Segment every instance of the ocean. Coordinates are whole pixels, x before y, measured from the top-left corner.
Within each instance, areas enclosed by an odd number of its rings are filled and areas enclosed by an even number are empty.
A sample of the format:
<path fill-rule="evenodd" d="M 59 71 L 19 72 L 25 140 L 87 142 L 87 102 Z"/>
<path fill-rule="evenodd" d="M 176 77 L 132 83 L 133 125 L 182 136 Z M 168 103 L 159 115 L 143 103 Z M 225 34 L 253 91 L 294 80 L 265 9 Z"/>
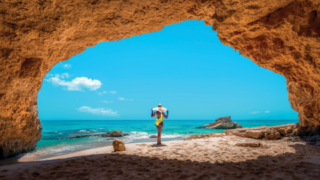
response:
<path fill-rule="evenodd" d="M 149 136 L 158 134 L 157 133 L 154 120 L 78 120 L 43 120 L 42 123 L 43 130 L 41 139 L 37 144 L 36 149 L 22 156 L 61 155 L 76 151 L 100 147 L 112 145 L 113 138 L 95 136 L 79 138 L 67 138 L 73 135 L 96 134 L 108 132 L 115 130 L 119 130 L 130 135 L 122 137 L 120 137 L 125 143 L 148 142 L 156 142 L 156 139 L 150 139 Z M 197 134 L 204 134 L 224 131 L 225 130 L 209 129 L 195 129 L 195 127 L 202 126 L 209 123 L 211 123 L 215 120 L 164 120 L 164 125 L 162 133 L 162 141 L 179 140 Z M 271 126 L 298 123 L 298 120 L 237 120 L 236 122 L 245 127 Z"/>

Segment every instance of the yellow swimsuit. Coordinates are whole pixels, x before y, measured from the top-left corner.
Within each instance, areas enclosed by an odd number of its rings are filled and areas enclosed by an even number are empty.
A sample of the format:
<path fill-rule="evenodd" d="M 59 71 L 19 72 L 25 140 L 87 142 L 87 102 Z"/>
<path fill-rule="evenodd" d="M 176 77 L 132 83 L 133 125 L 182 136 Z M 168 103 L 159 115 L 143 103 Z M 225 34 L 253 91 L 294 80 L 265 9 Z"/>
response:
<path fill-rule="evenodd" d="M 161 115 L 159 119 L 157 118 L 156 122 L 155 123 L 157 127 L 162 121 L 163 123 L 163 116 L 161 112 Z"/>

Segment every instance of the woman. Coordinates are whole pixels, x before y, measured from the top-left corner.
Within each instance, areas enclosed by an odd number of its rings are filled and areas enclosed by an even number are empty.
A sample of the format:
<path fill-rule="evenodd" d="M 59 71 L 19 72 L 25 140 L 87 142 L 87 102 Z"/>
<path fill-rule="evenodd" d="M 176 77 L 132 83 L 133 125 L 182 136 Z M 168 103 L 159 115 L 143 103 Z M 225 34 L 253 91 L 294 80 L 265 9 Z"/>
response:
<path fill-rule="evenodd" d="M 160 105 L 159 103 L 158 108 L 153 108 L 152 111 L 151 117 L 157 116 L 156 125 L 158 133 L 158 137 L 156 138 L 158 138 L 157 145 L 161 145 L 161 134 L 163 126 L 163 117 L 168 118 L 168 115 L 169 111 L 164 108 L 163 108 L 161 104 Z M 164 111 L 167 111 L 167 115 L 165 115 Z M 154 113 L 153 110 L 156 110 Z"/>

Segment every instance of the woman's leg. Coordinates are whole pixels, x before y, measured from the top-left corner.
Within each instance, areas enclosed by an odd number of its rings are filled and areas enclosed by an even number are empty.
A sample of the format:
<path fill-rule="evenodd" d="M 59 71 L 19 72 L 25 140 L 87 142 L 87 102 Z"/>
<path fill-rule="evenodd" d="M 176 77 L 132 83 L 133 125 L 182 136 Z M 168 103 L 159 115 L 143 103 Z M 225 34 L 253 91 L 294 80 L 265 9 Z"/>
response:
<path fill-rule="evenodd" d="M 160 145 L 161 143 L 161 134 L 163 127 L 163 122 L 162 122 L 157 126 L 158 134 L 158 140 L 157 144 Z"/>

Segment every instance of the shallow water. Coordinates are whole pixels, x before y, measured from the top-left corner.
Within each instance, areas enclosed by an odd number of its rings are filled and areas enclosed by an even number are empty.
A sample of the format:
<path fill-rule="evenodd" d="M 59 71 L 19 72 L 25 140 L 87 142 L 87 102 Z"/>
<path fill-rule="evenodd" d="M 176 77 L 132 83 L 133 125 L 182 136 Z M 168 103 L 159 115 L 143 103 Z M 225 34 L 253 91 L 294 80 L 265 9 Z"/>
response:
<path fill-rule="evenodd" d="M 96 134 L 108 132 L 115 130 L 119 130 L 130 135 L 120 138 L 126 143 L 145 142 L 156 141 L 156 139 L 150 139 L 149 136 L 158 134 L 154 122 L 155 121 L 143 120 L 87 120 L 83 121 L 69 120 L 47 120 L 42 122 L 43 129 L 41 140 L 38 142 L 36 150 L 26 154 L 23 156 L 48 155 L 46 154 L 59 155 L 75 151 L 111 145 L 113 138 L 107 137 L 89 137 L 68 139 L 67 137 L 74 135 Z M 202 126 L 209 123 L 211 123 L 215 120 L 165 120 L 162 135 L 162 141 L 167 141 L 181 139 L 196 134 L 201 134 L 217 132 L 221 132 L 225 130 L 205 129 L 195 129 L 195 127 Z M 235 121 L 245 127 L 271 126 L 296 123 L 299 121 L 297 120 L 239 120 Z"/>

